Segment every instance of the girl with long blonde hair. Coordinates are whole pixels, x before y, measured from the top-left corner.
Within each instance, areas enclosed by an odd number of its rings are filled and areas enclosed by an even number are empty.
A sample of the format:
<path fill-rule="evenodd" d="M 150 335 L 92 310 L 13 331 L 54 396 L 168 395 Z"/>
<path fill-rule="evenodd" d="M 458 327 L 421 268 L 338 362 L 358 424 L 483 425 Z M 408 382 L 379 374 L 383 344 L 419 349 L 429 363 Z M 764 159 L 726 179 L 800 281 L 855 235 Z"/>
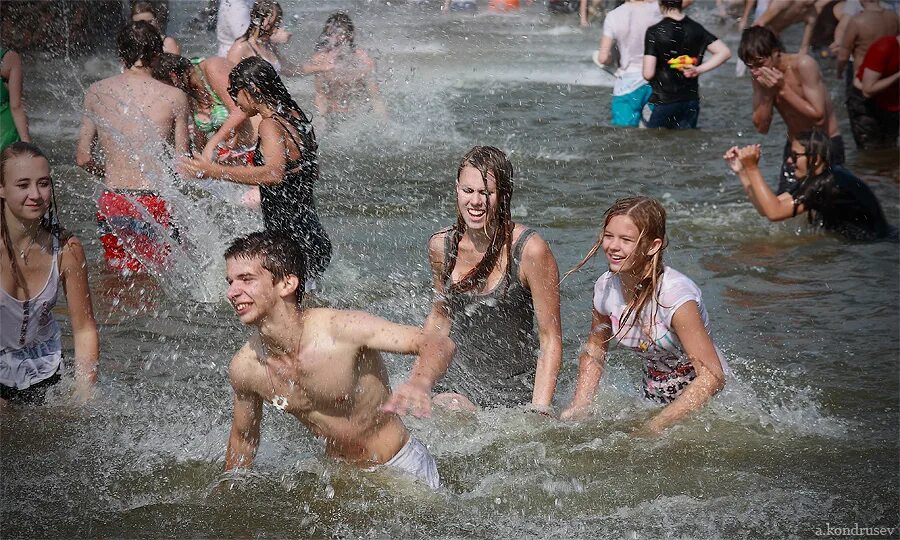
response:
<path fill-rule="evenodd" d="M 586 345 L 579 359 L 579 374 L 574 398 L 562 415 L 563 420 L 585 417 L 602 375 L 610 340 L 635 351 L 645 360 L 643 370 L 643 389 L 645 398 L 667 405 L 645 425 L 642 432 L 658 433 L 700 408 L 725 385 L 723 362 L 709 333 L 709 318 L 697 285 L 681 273 L 663 264 L 663 255 L 667 243 L 665 210 L 658 201 L 644 196 L 619 199 L 606 213 L 600 237 L 582 261 L 565 275 L 577 271 L 600 250 L 606 255 L 610 269 L 597 280 L 594 289 L 592 326 Z"/>

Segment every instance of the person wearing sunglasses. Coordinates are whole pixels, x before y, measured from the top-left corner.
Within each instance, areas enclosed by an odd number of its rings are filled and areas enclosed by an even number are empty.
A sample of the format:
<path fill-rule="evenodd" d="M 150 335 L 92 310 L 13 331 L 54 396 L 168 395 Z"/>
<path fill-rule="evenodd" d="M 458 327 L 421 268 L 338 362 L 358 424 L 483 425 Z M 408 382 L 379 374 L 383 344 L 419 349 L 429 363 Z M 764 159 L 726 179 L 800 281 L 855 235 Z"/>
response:
<path fill-rule="evenodd" d="M 813 129 L 799 134 L 791 141 L 784 167 L 791 171 L 796 180 L 788 192 L 775 194 L 764 180 L 759 168 L 761 153 L 759 144 L 742 147 L 733 146 L 722 157 L 738 176 L 752 204 L 761 215 L 774 222 L 782 221 L 807 212 L 809 223 L 852 240 L 898 239 L 897 229 L 888 223 L 877 197 L 865 183 L 843 167 L 831 164 L 831 145 L 828 137 L 821 129 Z"/>
<path fill-rule="evenodd" d="M 817 128 L 825 132 L 830 139 L 831 149 L 829 164 L 833 166 L 842 165 L 845 159 L 844 143 L 828 90 L 823 82 L 821 72 L 815 60 L 806 54 L 787 54 L 782 43 L 771 29 L 761 26 L 753 26 L 743 31 L 738 51 L 739 58 L 746 64 L 752 75 L 753 95 L 752 122 L 759 133 L 768 134 L 773 118 L 773 109 L 779 112 L 787 129 L 787 140 L 785 144 L 783 158 L 787 158 L 793 141 L 800 133 Z M 783 168 L 776 194 L 791 191 L 797 180 L 791 176 L 789 170 Z"/>

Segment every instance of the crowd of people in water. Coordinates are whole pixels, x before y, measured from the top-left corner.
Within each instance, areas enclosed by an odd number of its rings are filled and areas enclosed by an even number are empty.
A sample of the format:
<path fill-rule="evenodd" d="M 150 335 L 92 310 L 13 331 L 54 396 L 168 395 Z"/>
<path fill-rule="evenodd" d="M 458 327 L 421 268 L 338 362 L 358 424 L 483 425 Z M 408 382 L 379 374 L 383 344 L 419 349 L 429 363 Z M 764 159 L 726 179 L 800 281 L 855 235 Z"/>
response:
<path fill-rule="evenodd" d="M 218 7 L 217 56 L 187 58 L 175 37 L 164 35 L 155 4 L 139 0 L 115 39 L 123 73 L 93 83 L 86 92 L 75 162 L 104 181 L 96 216 L 106 264 L 125 276 L 150 270 L 163 273 L 182 232 L 152 178 L 171 178 L 171 161 L 184 181 L 202 178 L 246 186 L 243 204 L 260 209 L 265 229 L 233 239 L 225 252 L 228 300 L 242 323 L 256 330 L 232 359 L 228 375 L 235 394 L 224 469 L 250 467 L 257 451 L 264 402 L 295 417 L 325 442 L 327 455 L 365 467 L 380 466 L 408 473 L 435 488 L 441 485 L 436 463 L 425 445 L 410 434 L 399 417 L 429 415 L 433 406 L 461 411 L 522 405 L 550 417 L 563 354 L 559 269 L 550 244 L 535 229 L 512 220 L 515 169 L 505 152 L 492 146 L 475 146 L 460 159 L 455 182 L 456 222 L 430 236 L 428 248 L 434 295 L 431 309 L 421 328 L 399 325 L 361 311 L 305 307 L 301 301 L 328 269 L 332 243 L 317 214 L 313 190 L 319 178 L 318 145 L 312 119 L 288 92 L 282 77 L 305 75 L 315 77 L 314 109 L 326 127 L 362 107 L 386 115 L 370 54 L 356 44 L 353 20 L 343 11 L 329 16 L 308 63 L 295 63 L 278 50 L 291 37 L 282 24 L 283 10 L 276 0 L 221 0 Z M 778 186 L 773 190 L 760 173 L 761 146 L 731 147 L 722 156 L 761 215 L 774 222 L 806 213 L 811 223 L 852 240 L 897 239 L 872 189 L 844 167 L 844 143 L 821 68 L 823 55 L 833 57 L 846 84 L 847 110 L 858 149 L 897 148 L 900 33 L 896 9 L 873 0 L 717 2 L 724 15 L 733 7 L 744 10 L 737 54 L 753 88 L 752 120 L 759 133 L 768 133 L 776 110 L 788 128 Z M 99 342 L 82 243 L 61 225 L 48 158 L 31 140 L 23 102 L 23 59 L 17 52 L 0 49 L 2 148 L 0 166 L 2 352 L 0 356 L 0 403 L 40 403 L 70 364 L 80 398 L 89 399 L 98 374 Z M 575 395 L 558 416 L 565 421 L 588 417 L 611 343 L 632 350 L 643 360 L 641 394 L 661 407 L 638 431 L 645 435 L 658 434 L 704 406 L 727 383 L 729 369 L 710 332 L 710 318 L 697 283 L 664 262 L 667 239 L 665 207 L 651 197 L 620 197 L 603 215 L 598 238 L 568 276 L 601 251 L 609 268 L 595 281 L 591 328 L 580 355 Z M 611 103 L 611 126 L 687 129 L 699 126 L 699 77 L 725 63 L 733 55 L 727 45 L 684 12 L 690 0 L 628 0 L 606 12 L 596 62 L 610 65 L 617 47 L 618 65 Z M 74 357 L 64 363 L 61 331 L 52 313 L 62 284 L 74 338 Z M 409 378 L 392 388 L 380 354 L 385 352 L 415 355 Z M 777 35 L 795 21 L 807 23 L 800 51 L 789 54 Z M 550 2 L 559 11 L 580 11 L 583 23 L 588 2 Z M 445 11 L 472 9 L 478 2 L 446 0 Z M 491 9 L 516 9 L 518 1 L 492 2 Z"/>

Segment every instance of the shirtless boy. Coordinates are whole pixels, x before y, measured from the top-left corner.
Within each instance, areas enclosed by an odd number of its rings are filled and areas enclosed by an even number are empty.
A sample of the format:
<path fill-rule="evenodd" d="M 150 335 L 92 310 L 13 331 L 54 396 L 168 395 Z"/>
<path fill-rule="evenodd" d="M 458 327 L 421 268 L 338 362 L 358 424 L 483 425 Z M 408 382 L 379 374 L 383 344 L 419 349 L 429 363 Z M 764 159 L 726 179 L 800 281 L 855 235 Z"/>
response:
<path fill-rule="evenodd" d="M 410 412 L 418 417 L 430 415 L 432 385 L 446 370 L 456 349 L 451 339 L 413 327 L 396 324 L 360 311 L 301 308 L 305 257 L 295 241 L 266 230 L 236 239 L 225 252 L 229 299 L 241 322 L 258 330 L 234 356 L 228 373 L 234 392 L 233 420 L 225 458 L 225 470 L 251 466 L 259 445 L 263 402 L 294 416 L 316 436 L 325 439 L 326 454 L 361 467 L 380 466 L 416 477 L 434 488 L 440 487 L 436 464 L 425 446 L 409 433 L 398 416 Z M 406 382 L 392 391 L 380 352 L 419 355 Z"/>
<path fill-rule="evenodd" d="M 142 216 L 148 213 L 163 227 L 170 228 L 170 215 L 167 203 L 151 190 L 162 179 L 170 176 L 161 165 L 173 159 L 167 145 L 173 145 L 175 155 L 188 153 L 188 98 L 183 92 L 152 77 L 150 64 L 154 57 L 162 52 L 162 40 L 158 31 L 148 23 L 142 21 L 127 23 L 117 35 L 118 53 L 124 65 L 124 72 L 90 85 L 84 101 L 84 112 L 76 155 L 77 165 L 105 180 L 106 189 L 98 201 L 98 217 L 107 263 L 115 269 L 137 271 L 143 268 L 139 259 L 161 265 L 165 262 L 168 247 L 152 237 Z M 143 210 L 136 208 L 135 203 L 145 206 Z"/>
<path fill-rule="evenodd" d="M 830 136 L 832 147 L 832 165 L 842 165 L 844 161 L 844 145 L 828 91 L 824 84 L 818 65 L 813 58 L 805 54 L 787 54 L 773 31 L 766 27 L 754 26 L 743 31 L 738 53 L 740 58 L 751 70 L 753 89 L 753 122 L 758 132 L 765 134 L 769 131 L 773 116 L 773 109 L 777 109 L 785 123 L 787 130 L 787 139 L 784 153 L 786 158 L 792 141 L 801 133 L 817 127 Z M 794 180 L 782 171 L 777 194 L 785 192 Z"/>

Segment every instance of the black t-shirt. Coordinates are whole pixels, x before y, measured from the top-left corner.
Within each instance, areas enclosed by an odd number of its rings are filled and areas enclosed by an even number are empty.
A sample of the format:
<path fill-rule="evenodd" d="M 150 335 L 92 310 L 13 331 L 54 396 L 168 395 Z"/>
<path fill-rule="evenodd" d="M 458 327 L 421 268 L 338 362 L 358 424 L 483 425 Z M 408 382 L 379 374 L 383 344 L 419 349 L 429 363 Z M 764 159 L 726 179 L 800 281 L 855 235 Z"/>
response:
<path fill-rule="evenodd" d="M 650 82 L 653 92 L 649 102 L 663 104 L 699 99 L 698 78 L 686 78 L 681 71 L 668 66 L 668 60 L 684 55 L 697 58 L 698 63 L 702 62 L 702 57 L 709 45 L 718 39 L 701 25 L 686 16 L 680 22 L 666 16 L 661 22 L 648 28 L 645 35 L 645 44 L 644 55 L 655 56 L 657 60 L 654 78 Z"/>
<path fill-rule="evenodd" d="M 849 239 L 862 240 L 893 237 L 897 231 L 888 224 L 878 199 L 867 185 L 843 167 L 836 166 L 818 176 L 806 179 L 793 186 L 790 192 L 794 200 L 795 207 L 800 204 L 805 205 L 809 213 L 810 222 L 818 224 L 825 229 L 842 235 Z"/>

